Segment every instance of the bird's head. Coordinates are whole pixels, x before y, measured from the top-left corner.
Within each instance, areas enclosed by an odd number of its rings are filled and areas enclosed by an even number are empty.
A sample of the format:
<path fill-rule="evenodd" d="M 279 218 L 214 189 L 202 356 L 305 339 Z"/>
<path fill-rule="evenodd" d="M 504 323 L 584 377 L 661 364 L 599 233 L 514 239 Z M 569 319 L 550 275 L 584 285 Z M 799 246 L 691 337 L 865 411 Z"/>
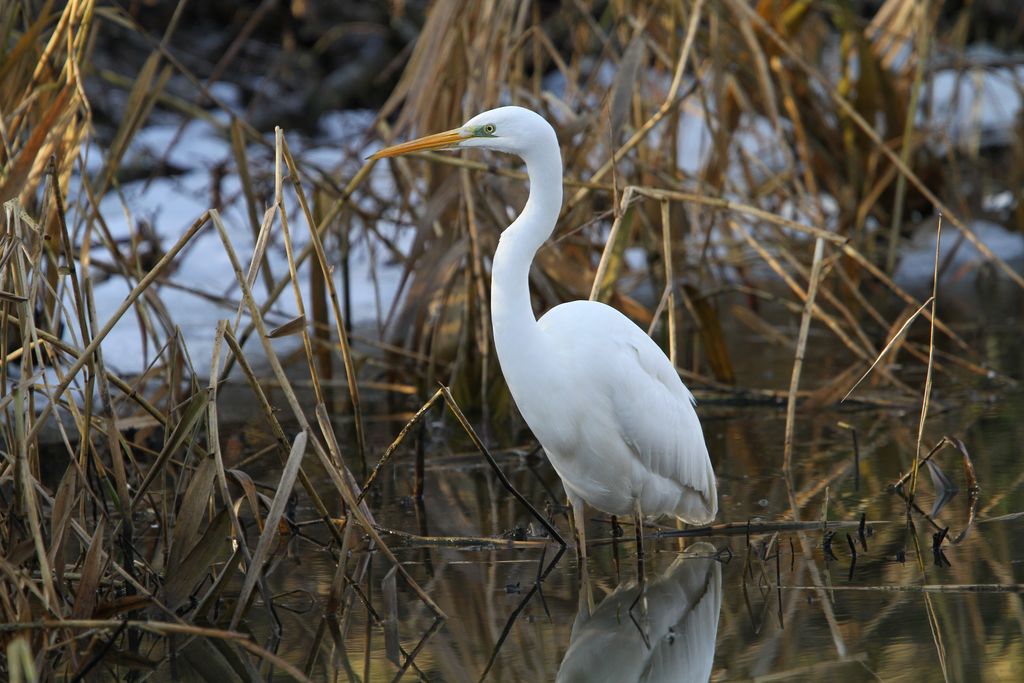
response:
<path fill-rule="evenodd" d="M 372 155 L 370 159 L 390 157 L 421 151 L 476 147 L 512 153 L 526 158 L 531 150 L 539 146 L 557 146 L 557 140 L 553 129 L 545 119 L 531 110 L 516 106 L 506 106 L 483 112 L 473 117 L 460 127 L 444 132 L 431 135 L 383 149 Z"/>

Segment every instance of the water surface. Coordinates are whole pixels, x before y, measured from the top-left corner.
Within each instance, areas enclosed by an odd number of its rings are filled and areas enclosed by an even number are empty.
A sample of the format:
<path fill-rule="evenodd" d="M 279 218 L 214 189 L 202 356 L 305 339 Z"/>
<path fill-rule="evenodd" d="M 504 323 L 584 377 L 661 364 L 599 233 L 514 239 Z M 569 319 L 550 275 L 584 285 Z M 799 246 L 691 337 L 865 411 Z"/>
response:
<path fill-rule="evenodd" d="M 647 613 L 637 602 L 635 548 L 628 523 L 617 541 L 606 517 L 591 510 L 589 578 L 596 610 L 590 618 L 573 549 L 559 556 L 556 543 L 522 548 L 446 547 L 439 540 L 407 546 L 396 537 L 385 537 L 410 574 L 447 615 L 414 660 L 417 668 L 429 680 L 473 681 L 488 669 L 487 680 L 704 680 L 710 671 L 710 680 L 944 680 L 979 681 L 1015 680 L 1024 662 L 1024 609 L 1019 590 L 1024 531 L 1016 518 L 1000 518 L 1022 509 L 1020 455 L 1022 393 L 977 393 L 947 397 L 946 411 L 933 414 L 925 441 L 930 446 L 945 434 L 961 439 L 970 453 L 980 490 L 976 521 L 958 543 L 943 542 L 940 555 L 933 551 L 933 534 L 945 527 L 953 540 L 967 527 L 969 508 L 963 456 L 951 447 L 934 456 L 941 471 L 960 490 L 932 521 L 916 512 L 908 532 L 905 502 L 891 487 L 910 466 L 916 438 L 916 409 L 909 407 L 803 412 L 796 429 L 793 492 L 801 519 L 849 522 L 834 531 L 828 557 L 822 531 L 775 531 L 771 524 L 794 519 L 781 466 L 784 409 L 710 402 L 701 405 L 707 439 L 719 479 L 720 522 L 750 523 L 750 530 L 693 539 L 658 538 L 656 529 L 647 529 Z M 431 429 L 439 434 L 426 445 L 426 487 L 422 505 L 412 499 L 413 459 L 411 447 L 384 468 L 369 497 L 379 526 L 425 537 L 539 537 L 542 527 L 502 486 L 491 468 L 458 433 L 455 422 Z M 297 538 L 271 575 L 273 589 L 283 596 L 281 655 L 304 666 L 320 626 L 325 597 L 336 572 L 335 549 Z M 532 451 L 526 434 L 520 447 L 496 451 L 498 462 L 516 488 L 568 538 L 570 526 L 560 505 L 561 487 L 551 467 Z M 395 675 L 381 627 L 367 629 L 367 611 L 354 599 L 344 647 L 354 675 L 382 681 Z M 397 633 L 407 653 L 434 624 L 429 611 L 399 577 L 397 584 Z M 378 612 L 387 615 L 387 560 L 373 552 L 363 585 Z M 313 670 L 319 679 L 348 680 L 340 658 L 325 635 Z M 932 511 L 937 491 L 928 470 L 922 469 L 917 502 L 924 511 Z M 857 432 L 860 476 L 854 477 L 852 426 Z M 300 505 L 296 518 L 315 516 Z M 866 517 L 863 543 L 857 522 Z M 364 566 L 354 557 L 349 570 Z"/>

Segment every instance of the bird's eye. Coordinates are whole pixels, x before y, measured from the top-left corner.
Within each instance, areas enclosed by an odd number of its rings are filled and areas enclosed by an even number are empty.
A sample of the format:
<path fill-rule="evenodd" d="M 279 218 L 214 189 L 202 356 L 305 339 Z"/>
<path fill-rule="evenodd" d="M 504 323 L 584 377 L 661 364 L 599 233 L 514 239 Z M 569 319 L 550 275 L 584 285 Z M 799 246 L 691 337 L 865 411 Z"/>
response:
<path fill-rule="evenodd" d="M 485 124 L 482 128 L 483 132 L 488 135 L 493 135 L 496 131 L 496 126 L 493 124 Z"/>

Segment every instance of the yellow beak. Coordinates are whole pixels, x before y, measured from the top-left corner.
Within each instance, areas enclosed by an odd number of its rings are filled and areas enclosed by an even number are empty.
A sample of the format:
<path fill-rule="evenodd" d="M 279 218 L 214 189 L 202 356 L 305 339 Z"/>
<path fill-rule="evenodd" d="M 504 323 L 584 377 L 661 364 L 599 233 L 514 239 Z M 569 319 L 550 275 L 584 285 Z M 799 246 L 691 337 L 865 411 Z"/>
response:
<path fill-rule="evenodd" d="M 420 151 L 447 149 L 453 147 L 467 137 L 459 128 L 427 136 L 415 140 L 395 145 L 381 150 L 368 157 L 372 160 L 402 155 Z"/>

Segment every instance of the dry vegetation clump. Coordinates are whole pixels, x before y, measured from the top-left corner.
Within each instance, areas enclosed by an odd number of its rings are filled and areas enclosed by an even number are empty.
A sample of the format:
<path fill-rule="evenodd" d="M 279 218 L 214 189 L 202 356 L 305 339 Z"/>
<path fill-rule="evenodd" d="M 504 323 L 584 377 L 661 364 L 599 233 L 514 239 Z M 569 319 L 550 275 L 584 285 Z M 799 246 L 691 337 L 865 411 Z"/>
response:
<path fill-rule="evenodd" d="M 984 213 L 976 200 L 995 169 L 973 176 L 963 168 L 984 154 L 963 133 L 971 125 L 939 107 L 941 65 L 951 65 L 960 79 L 979 74 L 961 52 L 967 14 L 939 16 L 938 5 L 891 0 L 867 18 L 842 3 L 820 7 L 807 3 L 608 3 L 595 15 L 587 3 L 566 3 L 544 15 L 536 4 L 435 2 L 401 80 L 382 111 L 382 135 L 389 141 L 450 127 L 482 109 L 510 102 L 532 107 L 556 123 L 566 163 L 567 199 L 554 241 L 541 250 L 532 278 L 539 309 L 590 294 L 609 301 L 661 337 L 698 389 L 783 389 L 757 386 L 735 364 L 750 339 L 790 346 L 806 293 L 814 238 L 827 244 L 815 326 L 828 331 L 812 348 L 833 350 L 820 377 L 819 401 L 839 400 L 922 302 L 892 278 L 904 239 L 920 222 L 935 230 L 934 214 L 942 212 L 956 242 L 974 243 L 1002 276 L 1024 286 L 1024 279 L 973 235 L 970 220 Z M 447 369 L 427 374 L 450 377 L 457 396 L 488 404 L 503 393 L 490 345 L 487 300 L 487 264 L 501 229 L 524 200 L 525 186 L 512 161 L 434 155 L 431 164 L 397 161 L 390 167 L 401 190 L 402 208 L 420 228 L 405 265 L 410 285 L 389 330 L 393 339 Z M 941 369 L 955 377 L 989 374 L 986 359 L 940 320 Z M 863 386 L 858 396 L 880 399 L 913 394 L 889 369 L 898 354 L 923 366 L 928 344 L 912 337 L 875 369 L 876 392 Z M 742 343 L 730 343 L 721 330 L 731 320 L 735 337 L 750 336 Z M 676 274 L 666 285 L 667 266 Z"/>
<path fill-rule="evenodd" d="M 445 615 L 391 552 L 364 492 L 431 406 L 443 403 L 501 475 L 459 404 L 499 426 L 513 413 L 491 347 L 487 296 L 489 255 L 526 192 L 523 175 L 508 160 L 438 156 L 377 166 L 362 160 L 363 147 L 329 170 L 293 152 L 280 128 L 270 137 L 211 93 L 209 80 L 230 73 L 239 50 L 227 49 L 203 76 L 179 59 L 173 38 L 180 17 L 173 12 L 164 36 L 148 34 L 120 4 L 11 1 L 0 6 L 0 569 L 0 646 L 12 681 L 185 671 L 220 681 L 264 677 L 276 671 L 304 681 L 333 656 L 333 666 L 350 668 L 345 646 L 355 617 L 382 631 L 397 671 L 418 670 L 415 657 Z M 643 0 L 543 2 L 438 0 L 427 5 L 419 37 L 382 71 L 402 75 L 375 122 L 376 136 L 389 141 L 448 128 L 484 108 L 512 102 L 538 110 L 556 124 L 566 162 L 567 200 L 555 239 L 539 253 L 533 284 L 539 309 L 586 295 L 607 300 L 659 336 L 697 390 L 834 404 L 873 366 L 857 397 L 906 405 L 916 395 L 894 367 L 897 352 L 948 378 L 1001 378 L 969 342 L 892 277 L 912 224 L 942 212 L 947 231 L 972 244 L 1012 283 L 1024 285 L 1020 275 L 976 238 L 969 220 L 984 210 L 966 197 L 1021 184 L 1024 143 L 1013 137 L 999 148 L 1000 174 L 971 174 L 991 151 L 972 135 L 952 136 L 942 114 L 914 116 L 935 92 L 941 64 L 968 80 L 980 70 L 962 52 L 969 12 L 952 16 L 913 0 L 887 0 L 871 15 L 840 3 Z M 231 142 L 231 157 L 216 173 L 239 180 L 231 197 L 211 187 L 209 208 L 181 226 L 173 240 L 155 240 L 135 218 L 129 240 L 112 235 L 100 205 L 140 171 L 124 167 L 134 140 L 154 117 L 172 113 L 182 127 L 202 119 Z M 300 500 L 337 567 L 304 662 L 279 656 L 280 623 L 265 575 L 281 539 L 297 535 L 290 509 Z M 195 358 L 164 294 L 183 285 L 170 277 L 200 236 L 211 235 L 234 279 L 228 292 L 201 292 L 224 309 L 224 320 L 210 321 L 210 357 Z M 761 385 L 736 361 L 741 346 L 726 330 L 733 319 L 752 335 L 791 353 L 829 355 L 808 391 Z M 352 328 L 350 267 L 355 244 L 373 244 L 401 271 L 400 286 L 374 325 Z M 417 602 L 429 625 L 404 647 L 370 585 L 369 547 L 383 557 L 385 605 L 396 605 L 395 590 Z M 113 370 L 102 343 L 126 316 L 135 316 L 148 356 L 144 369 L 129 374 Z M 265 448 L 243 462 L 226 445 L 226 403 L 242 400 L 262 427 Z M 94 52 L 114 25 L 144 46 L 144 60 L 132 75 L 92 67 Z M 403 419 L 430 396 L 377 463 L 365 428 L 366 395 Z M 102 148 L 86 145 L 95 131 L 87 85 L 121 88 L 123 110 L 106 122 Z M 504 476 L 498 476 L 543 534 L 528 539 L 448 538 L 452 544 L 539 546 L 558 534 Z M 94 289 L 99 277 L 122 279 L 130 291 L 110 316 L 99 316 Z M 360 29 L 407 35 L 415 3 L 394 2 L 394 22 Z M 932 320 L 936 344 L 900 335 L 917 316 Z M 238 34 L 239 45 L 267 15 L 256 11 Z M 251 254 L 235 248 L 240 232 L 252 239 Z M 225 216 L 232 205 L 242 215 L 240 231 Z M 1014 230 L 1024 228 L 1018 188 Z M 413 491 L 423 491 L 422 452 Z M 163 159 L 142 175 L 168 173 Z M 276 249 L 283 268 L 267 266 Z"/>
<path fill-rule="evenodd" d="M 324 406 L 312 355 L 304 355 L 314 381 L 319 423 L 301 407 L 269 339 L 301 331 L 308 352 L 310 335 L 302 323 L 268 330 L 251 289 L 262 259 L 256 253 L 248 277 L 215 208 L 198 215 L 174 243 L 142 259 L 140 238 L 123 245 L 109 233 L 98 200 L 118 184 L 119 164 L 171 78 L 173 59 L 161 45 L 155 48 L 128 91 L 124 114 L 97 171 L 86 173 L 80 154 L 92 121 L 82 82 L 99 20 L 93 2 L 64 5 L 8 3 L 0 12 L 5 39 L 0 67 L 3 77 L 3 230 L 0 235 L 0 501 L 0 646 L 5 654 L 2 666 L 14 681 L 112 675 L 134 678 L 167 666 L 176 677 L 184 667 L 209 680 L 253 680 L 278 669 L 296 680 L 309 680 L 304 672 L 238 630 L 257 594 L 272 624 L 279 624 L 262 575 L 281 531 L 289 528 L 283 517 L 297 487 L 318 511 L 324 532 L 343 553 L 366 542 L 352 531 L 357 522 L 376 549 L 393 558 L 376 533 L 368 506 L 356 503 L 359 488 L 344 462 Z M 158 287 L 192 240 L 204 230 L 219 235 L 242 294 L 235 319 L 213 322 L 214 349 L 208 378 L 200 377 Z M 271 444 L 265 451 L 282 457 L 270 493 L 232 459 L 226 464 L 219 431 L 218 380 L 229 357 L 251 389 L 245 398 L 262 416 Z M 303 221 L 312 232 L 302 258 L 315 254 L 322 282 L 327 265 L 294 159 L 280 133 L 274 143 L 273 203 L 258 228 L 282 227 L 290 265 L 292 254 L 283 197 L 286 173 L 293 181 Z M 157 347 L 151 363 L 140 374 L 124 377 L 107 368 L 102 341 L 129 310 L 138 316 L 141 334 Z M 109 319 L 98 319 L 90 251 L 97 244 L 115 257 L 115 272 L 131 284 L 130 292 Z M 287 404 L 295 410 L 287 434 L 242 349 L 253 327 Z M 302 465 L 308 444 L 335 487 L 329 510 Z M 343 561 L 332 601 L 354 600 Z M 77 170 L 82 205 L 67 209 L 71 169 Z M 362 428 L 357 419 L 353 452 L 362 455 Z M 359 415 L 355 380 L 348 382 L 350 400 Z M 343 500 L 350 504 L 340 524 L 334 522 Z M 282 289 L 296 278 L 294 266 L 281 282 Z M 232 586 L 230 606 L 223 602 L 227 586 Z M 437 607 L 413 584 L 431 610 Z M 343 342 L 346 371 L 353 369 Z M 253 133 L 237 122 L 238 135 Z M 328 286 L 336 315 L 339 302 Z"/>

